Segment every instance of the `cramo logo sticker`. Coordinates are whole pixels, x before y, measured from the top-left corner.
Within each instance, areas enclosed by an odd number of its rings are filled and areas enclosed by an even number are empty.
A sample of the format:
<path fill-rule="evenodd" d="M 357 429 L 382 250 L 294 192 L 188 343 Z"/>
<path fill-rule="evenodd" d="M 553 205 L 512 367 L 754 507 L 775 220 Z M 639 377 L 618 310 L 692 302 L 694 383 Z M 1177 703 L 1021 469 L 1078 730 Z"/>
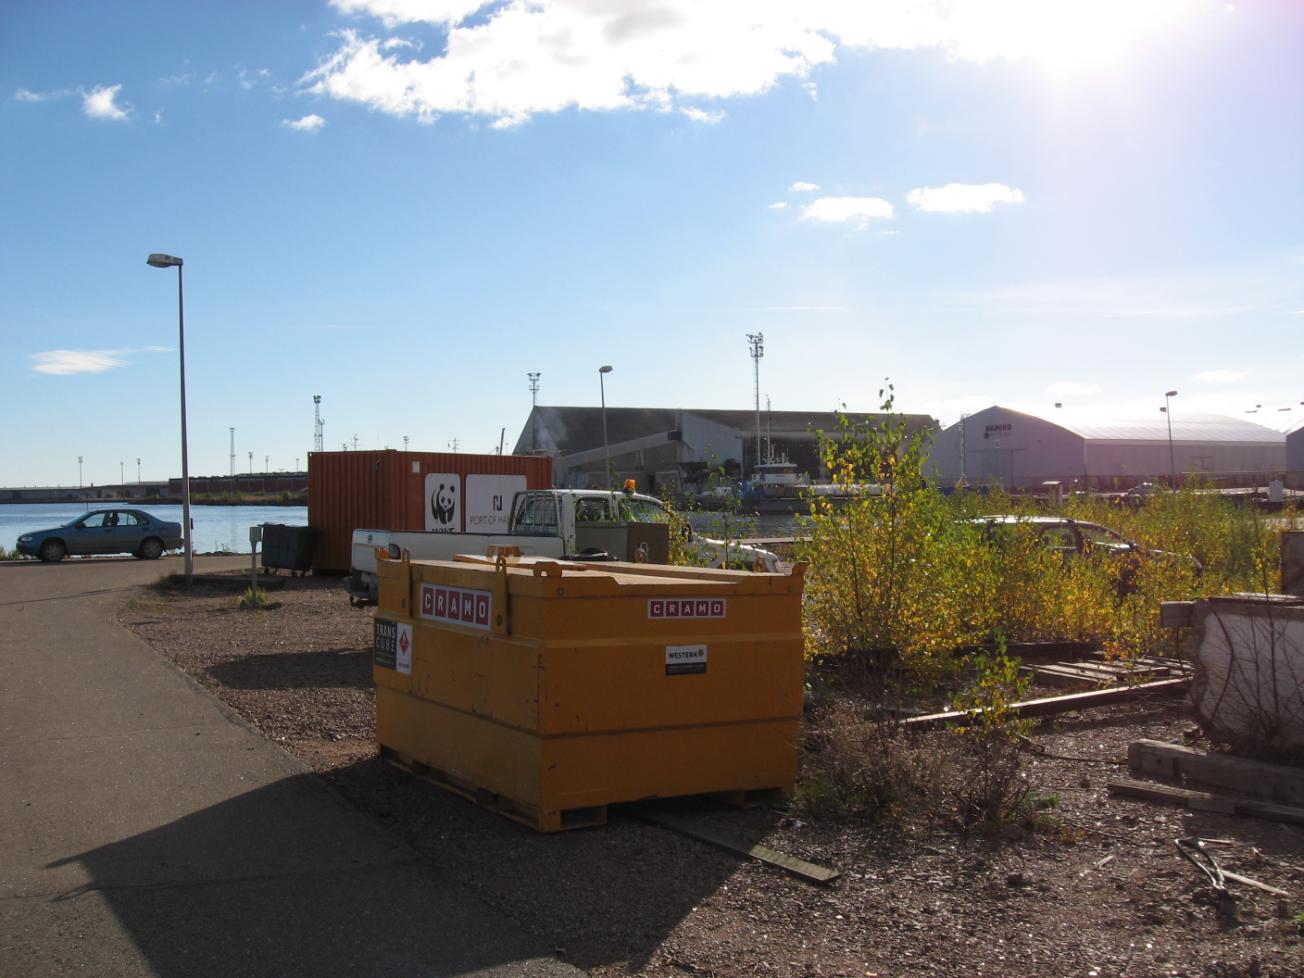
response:
<path fill-rule="evenodd" d="M 421 618 L 489 630 L 492 611 L 492 592 L 422 583 L 420 614 Z"/>
<path fill-rule="evenodd" d="M 721 619 L 726 617 L 726 600 L 722 598 L 656 598 L 648 600 L 648 618 L 653 620 L 682 619 Z"/>

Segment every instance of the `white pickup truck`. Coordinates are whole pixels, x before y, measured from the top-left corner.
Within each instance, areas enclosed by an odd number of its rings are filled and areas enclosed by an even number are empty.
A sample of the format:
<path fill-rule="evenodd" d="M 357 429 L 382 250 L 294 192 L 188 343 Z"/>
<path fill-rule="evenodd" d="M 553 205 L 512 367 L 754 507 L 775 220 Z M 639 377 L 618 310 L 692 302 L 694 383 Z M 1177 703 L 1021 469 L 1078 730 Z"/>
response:
<path fill-rule="evenodd" d="M 406 549 L 415 560 L 447 560 L 458 554 L 484 555 L 494 548 L 515 547 L 521 555 L 588 560 L 644 560 L 655 563 L 666 561 L 668 515 L 661 500 L 640 494 L 592 490 L 545 489 L 516 492 L 512 502 L 509 532 L 500 534 L 476 534 L 455 532 L 355 529 L 352 534 L 350 575 L 346 586 L 353 602 L 373 605 L 378 597 L 376 549 L 384 549 L 397 558 Z M 779 560 L 772 552 L 733 541 L 728 542 L 697 536 L 690 531 L 689 550 L 703 566 L 740 566 L 770 572 L 779 572 Z"/>

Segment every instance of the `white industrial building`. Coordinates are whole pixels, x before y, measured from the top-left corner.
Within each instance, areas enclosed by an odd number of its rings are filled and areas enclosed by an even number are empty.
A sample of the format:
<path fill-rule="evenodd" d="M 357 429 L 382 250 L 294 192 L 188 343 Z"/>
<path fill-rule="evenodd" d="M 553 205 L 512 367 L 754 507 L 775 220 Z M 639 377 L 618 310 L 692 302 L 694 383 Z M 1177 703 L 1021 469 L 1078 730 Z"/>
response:
<path fill-rule="evenodd" d="M 999 483 L 1009 488 L 1036 487 L 1050 480 L 1086 488 L 1127 488 L 1143 481 L 1166 480 L 1170 474 L 1193 475 L 1231 485 L 1265 485 L 1267 479 L 1280 477 L 1287 469 L 1286 435 L 1250 421 L 1218 415 L 1171 415 L 1171 436 L 1168 417 L 1157 411 L 1155 418 L 1084 422 L 1059 413 L 1036 416 L 995 405 L 971 415 L 940 432 L 930 451 L 929 470 L 941 485 Z"/>
<path fill-rule="evenodd" d="M 1289 484 L 1298 489 L 1304 489 L 1304 422 L 1286 434 L 1286 465 L 1289 475 Z"/>

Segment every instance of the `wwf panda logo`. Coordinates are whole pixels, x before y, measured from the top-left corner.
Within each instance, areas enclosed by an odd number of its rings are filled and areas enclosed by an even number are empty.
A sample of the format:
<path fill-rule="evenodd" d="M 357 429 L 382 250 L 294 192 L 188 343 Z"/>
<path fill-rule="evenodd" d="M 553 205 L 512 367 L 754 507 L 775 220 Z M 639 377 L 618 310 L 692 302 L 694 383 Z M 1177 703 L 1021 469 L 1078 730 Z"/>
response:
<path fill-rule="evenodd" d="M 430 498 L 432 514 L 436 522 L 441 528 L 445 527 L 452 528 L 456 515 L 456 496 L 457 488 L 455 484 L 440 482 L 435 492 L 432 493 Z"/>

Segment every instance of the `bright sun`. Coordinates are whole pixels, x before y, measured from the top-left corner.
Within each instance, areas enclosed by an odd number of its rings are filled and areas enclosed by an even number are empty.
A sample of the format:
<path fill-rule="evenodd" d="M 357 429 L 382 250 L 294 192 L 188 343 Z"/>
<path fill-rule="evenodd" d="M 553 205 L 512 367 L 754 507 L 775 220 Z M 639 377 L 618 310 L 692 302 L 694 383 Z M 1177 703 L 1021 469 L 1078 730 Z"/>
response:
<path fill-rule="evenodd" d="M 1132 49 L 1160 36 L 1197 4 L 1194 0 L 1000 0 L 983 3 L 961 4 L 953 8 L 952 23 L 960 40 L 957 54 L 978 59 L 1007 58 L 1034 60 L 1053 72 L 1072 72 L 1117 62 L 1130 54 Z"/>

